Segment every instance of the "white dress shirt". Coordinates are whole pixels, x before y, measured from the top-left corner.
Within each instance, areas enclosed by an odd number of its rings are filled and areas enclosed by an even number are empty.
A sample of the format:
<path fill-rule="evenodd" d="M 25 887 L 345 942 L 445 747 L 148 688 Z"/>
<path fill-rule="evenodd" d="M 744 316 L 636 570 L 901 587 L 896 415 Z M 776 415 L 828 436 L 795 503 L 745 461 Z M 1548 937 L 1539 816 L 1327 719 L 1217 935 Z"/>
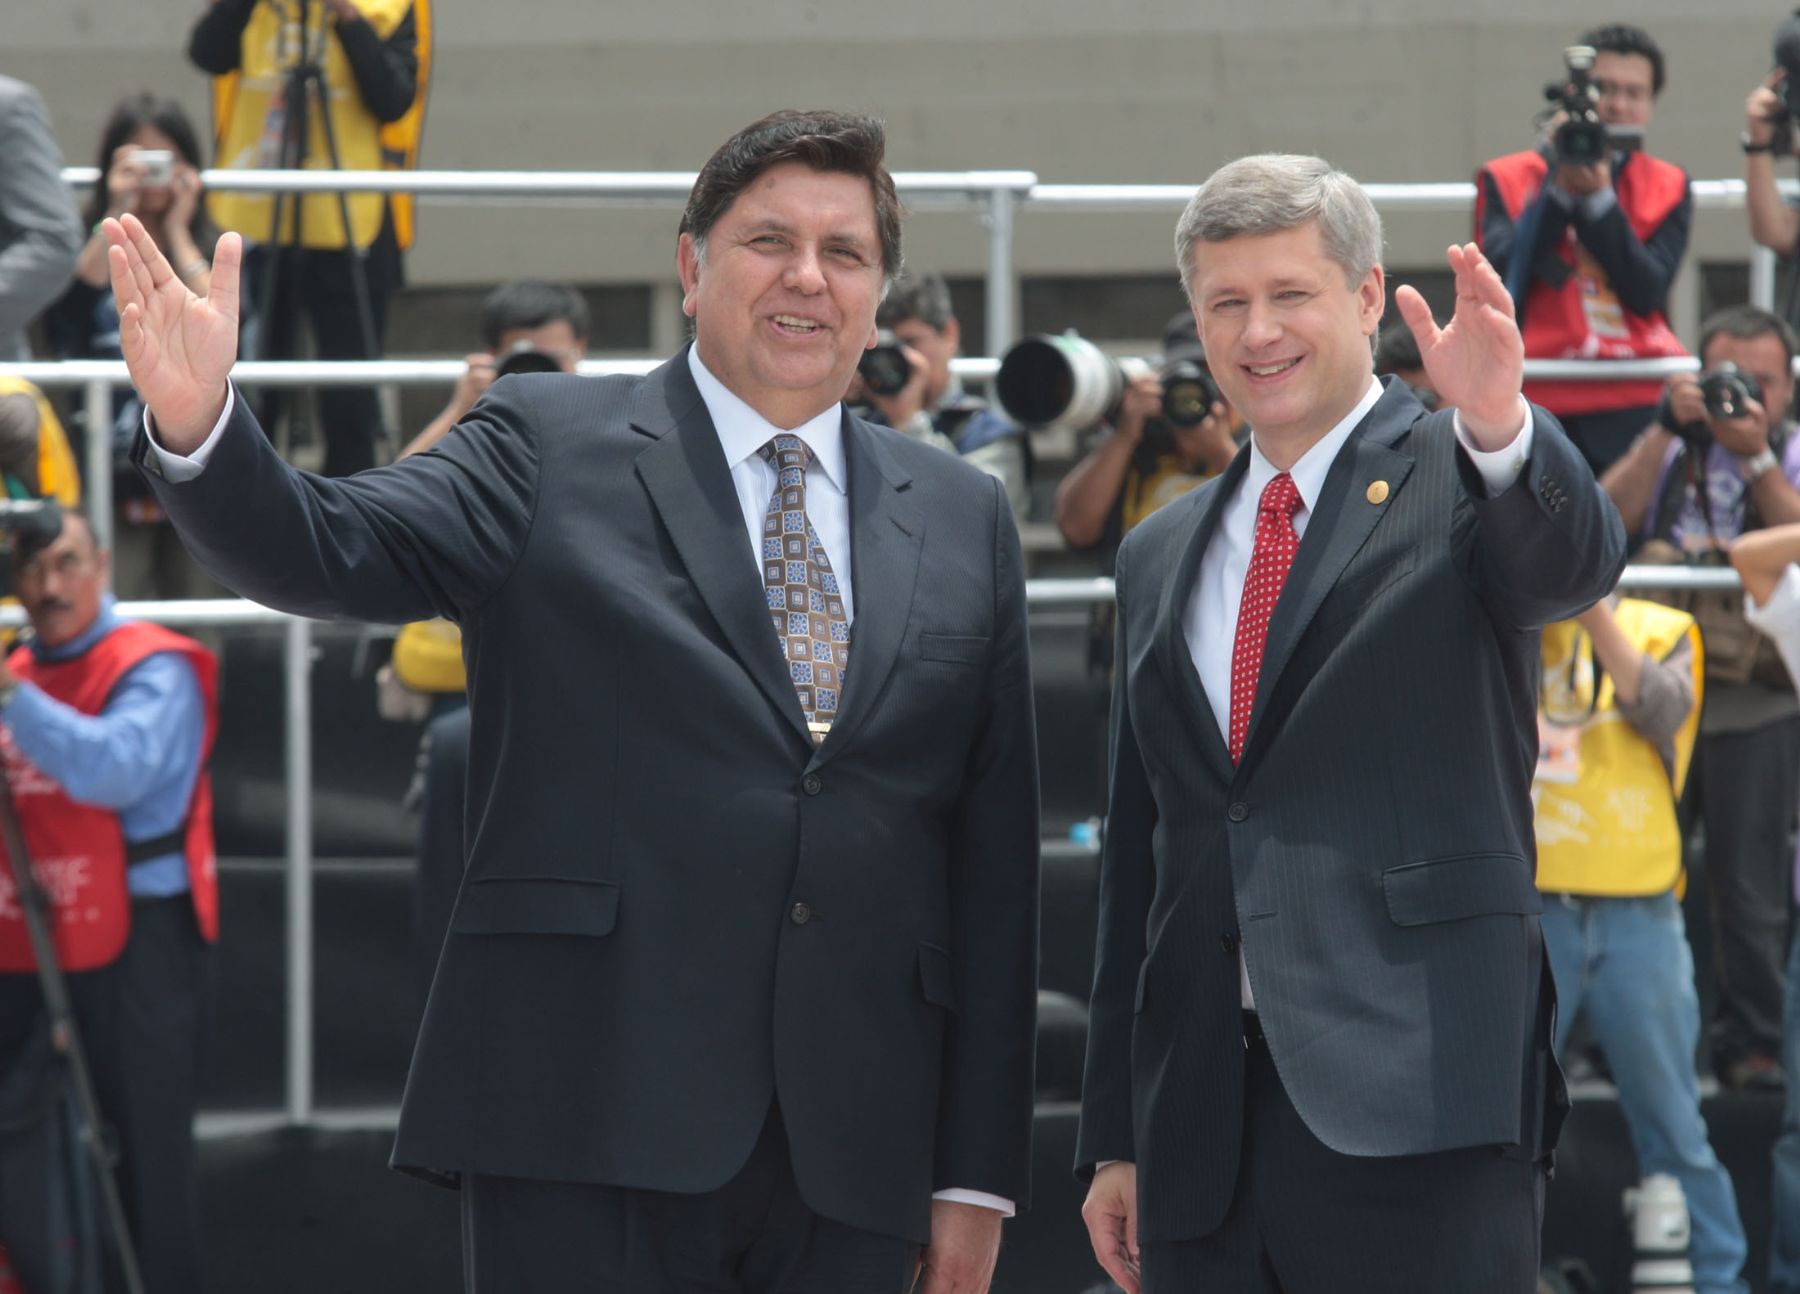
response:
<path fill-rule="evenodd" d="M 1241 596 L 1254 547 L 1257 514 L 1263 489 L 1280 471 L 1264 456 L 1252 432 L 1249 465 L 1235 493 L 1224 502 L 1218 528 L 1206 550 L 1182 620 L 1186 642 L 1221 735 L 1229 733 L 1232 666 Z M 1288 470 L 1302 502 L 1291 520 L 1297 535 L 1302 537 L 1332 464 L 1347 439 L 1384 393 L 1380 381 L 1372 377 L 1369 389 L 1355 407 Z M 1498 451 L 1484 453 L 1473 445 L 1459 415 L 1454 421 L 1457 436 L 1493 496 L 1511 486 L 1530 455 L 1533 423 L 1528 412 L 1522 430 L 1509 445 Z M 1239 967 L 1241 1004 L 1246 1009 L 1254 1009 L 1240 933 Z"/>
<path fill-rule="evenodd" d="M 842 432 L 842 405 L 835 404 L 801 426 L 785 431 L 772 425 L 706 369 L 695 346 L 688 351 L 689 367 L 718 434 L 742 511 L 750 560 L 744 569 L 747 581 L 759 572 L 763 520 L 777 481 L 776 468 L 761 457 L 760 448 L 778 433 L 798 436 L 813 454 L 807 472 L 807 514 L 837 578 L 847 622 L 854 619 L 846 458 Z M 185 457 L 167 451 L 150 435 L 150 447 L 162 466 L 165 479 L 176 483 L 196 478 L 204 468 L 234 408 L 236 389 L 232 389 L 218 424 L 193 454 Z M 933 1199 L 979 1205 L 1012 1217 L 1016 1212 L 1015 1202 L 1003 1197 L 966 1189 L 948 1189 L 934 1193 Z"/>

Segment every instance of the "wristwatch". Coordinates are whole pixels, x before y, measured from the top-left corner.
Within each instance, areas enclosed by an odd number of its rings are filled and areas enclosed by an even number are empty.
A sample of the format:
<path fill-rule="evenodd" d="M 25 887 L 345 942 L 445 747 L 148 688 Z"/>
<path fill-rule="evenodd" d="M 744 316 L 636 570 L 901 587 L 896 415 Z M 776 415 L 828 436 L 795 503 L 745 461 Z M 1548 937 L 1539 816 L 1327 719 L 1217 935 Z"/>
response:
<path fill-rule="evenodd" d="M 1766 446 L 1755 455 L 1739 456 L 1738 467 L 1742 479 L 1748 484 L 1753 484 L 1767 472 L 1778 467 L 1778 462 L 1772 451 Z"/>
<path fill-rule="evenodd" d="M 1759 144 L 1753 141 L 1749 133 L 1747 130 L 1740 132 L 1740 147 L 1745 155 L 1774 153 L 1775 149 L 1775 142 L 1773 137 L 1766 141 Z"/>

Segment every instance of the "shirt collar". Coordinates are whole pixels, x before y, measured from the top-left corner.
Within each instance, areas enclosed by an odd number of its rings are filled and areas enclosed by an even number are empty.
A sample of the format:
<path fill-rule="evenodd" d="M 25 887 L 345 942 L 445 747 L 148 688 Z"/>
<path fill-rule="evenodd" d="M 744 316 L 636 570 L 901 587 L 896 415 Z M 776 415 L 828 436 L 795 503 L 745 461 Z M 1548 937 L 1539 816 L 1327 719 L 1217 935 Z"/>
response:
<path fill-rule="evenodd" d="M 49 647 L 32 640 L 31 647 L 34 657 L 41 661 L 61 661 L 75 658 L 89 650 L 103 637 L 117 627 L 119 620 L 116 610 L 116 598 L 112 593 L 102 594 L 98 614 L 90 626 L 74 638 L 55 647 Z"/>
<path fill-rule="evenodd" d="M 1305 452 L 1288 471 L 1308 513 L 1314 510 L 1330 467 L 1350 434 L 1380 399 L 1384 389 L 1378 379 L 1371 375 L 1369 388 L 1354 408 L 1323 437 Z M 1262 489 L 1278 474 L 1278 470 L 1263 454 L 1253 432 L 1251 439 L 1251 456 L 1243 487 L 1245 492 L 1260 500 Z"/>
<path fill-rule="evenodd" d="M 847 493 L 841 404 L 834 404 L 795 429 L 777 428 L 711 374 L 700 358 L 696 345 L 687 350 L 690 370 L 714 424 L 730 469 L 757 454 L 776 435 L 787 434 L 799 437 L 811 451 L 813 466 L 822 470 L 839 493 Z"/>

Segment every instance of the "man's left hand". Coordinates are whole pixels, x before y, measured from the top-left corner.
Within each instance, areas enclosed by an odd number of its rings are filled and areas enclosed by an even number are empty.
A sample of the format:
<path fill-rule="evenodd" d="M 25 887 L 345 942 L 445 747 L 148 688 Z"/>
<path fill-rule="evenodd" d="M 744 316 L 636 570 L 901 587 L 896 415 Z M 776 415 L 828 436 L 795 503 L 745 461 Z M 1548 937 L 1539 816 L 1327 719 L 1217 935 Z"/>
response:
<path fill-rule="evenodd" d="M 1562 163 L 1557 166 L 1551 183 L 1577 200 L 1611 187 L 1610 161 L 1601 160 L 1590 163 Z"/>
<path fill-rule="evenodd" d="M 1455 275 L 1456 309 L 1450 325 L 1439 330 L 1423 297 L 1408 284 L 1396 291 L 1396 304 L 1417 341 L 1427 377 L 1444 404 L 1457 408 L 1474 445 L 1485 451 L 1498 451 L 1513 441 L 1528 414 L 1521 395 L 1525 351 L 1509 294 L 1496 271 L 1474 243 L 1450 247 L 1446 256 Z"/>
<path fill-rule="evenodd" d="M 917 1294 L 986 1294 L 994 1272 L 1000 1243 L 1003 1216 L 999 1211 L 979 1205 L 945 1200 L 932 1201 L 931 1240 L 922 1257 Z"/>

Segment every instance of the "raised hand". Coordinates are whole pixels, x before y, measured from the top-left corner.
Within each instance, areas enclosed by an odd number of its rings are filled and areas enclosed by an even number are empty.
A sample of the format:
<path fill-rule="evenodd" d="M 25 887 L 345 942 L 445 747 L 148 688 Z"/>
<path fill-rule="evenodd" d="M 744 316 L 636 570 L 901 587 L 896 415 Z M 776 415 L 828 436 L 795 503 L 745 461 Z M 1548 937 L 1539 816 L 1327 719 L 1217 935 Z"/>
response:
<path fill-rule="evenodd" d="M 104 221 L 110 276 L 120 319 L 120 344 L 134 386 L 154 417 L 159 442 L 172 453 L 189 454 L 204 441 L 224 409 L 228 391 L 227 378 L 237 354 L 241 240 L 235 232 L 222 235 L 213 260 L 210 290 L 206 297 L 197 296 L 182 283 L 139 219 L 128 214 Z"/>
<path fill-rule="evenodd" d="M 1444 403 L 1456 407 L 1470 436 L 1482 449 L 1499 450 L 1512 441 L 1527 414 L 1522 399 L 1524 348 L 1511 299 L 1500 277 L 1474 243 L 1448 248 L 1448 261 L 1455 275 L 1456 308 L 1450 325 L 1438 328 L 1424 299 L 1408 284 L 1396 291 L 1396 305 L 1416 339 L 1427 376 Z"/>

